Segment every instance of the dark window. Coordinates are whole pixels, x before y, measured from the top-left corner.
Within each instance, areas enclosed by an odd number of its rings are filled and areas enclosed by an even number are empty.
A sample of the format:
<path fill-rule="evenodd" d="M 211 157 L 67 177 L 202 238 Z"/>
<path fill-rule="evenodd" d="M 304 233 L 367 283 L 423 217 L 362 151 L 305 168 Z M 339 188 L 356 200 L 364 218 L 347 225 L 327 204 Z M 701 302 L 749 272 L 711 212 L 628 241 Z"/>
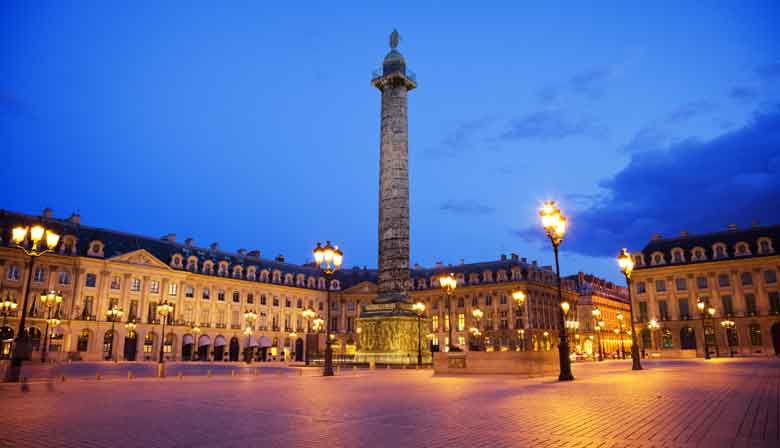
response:
<path fill-rule="evenodd" d="M 681 320 L 682 319 L 686 319 L 690 318 L 690 314 L 689 305 L 688 299 L 678 299 L 678 306 Z"/>
<path fill-rule="evenodd" d="M 708 282 L 706 277 L 702 276 L 698 277 L 697 278 L 697 287 L 700 289 L 706 289 L 708 286 Z"/>
<path fill-rule="evenodd" d="M 265 295 L 264 294 L 260 296 L 260 304 L 262 305 L 266 305 L 267 303 L 267 299 Z"/>
<path fill-rule="evenodd" d="M 662 342 L 663 348 L 672 348 L 673 346 L 673 339 L 671 330 L 667 328 L 666 328 L 662 330 Z"/>
<path fill-rule="evenodd" d="M 77 351 L 81 352 L 85 352 L 88 350 L 89 334 L 88 330 L 84 329 L 79 335 L 77 339 Z"/>
<path fill-rule="evenodd" d="M 323 311 L 324 309 L 324 303 L 319 301 L 318 306 L 319 311 Z"/>
<path fill-rule="evenodd" d="M 780 314 L 780 293 L 776 292 L 772 292 L 768 294 L 770 309 L 770 314 Z"/>
<path fill-rule="evenodd" d="M 666 300 L 659 300 L 658 302 L 659 312 L 659 316 L 661 320 L 669 320 L 668 305 Z"/>
<path fill-rule="evenodd" d="M 749 324 L 749 333 L 752 346 L 758 346 L 762 345 L 762 341 L 760 325 L 756 324 Z"/>
<path fill-rule="evenodd" d="M 96 275 L 91 273 L 87 273 L 86 275 L 85 282 L 85 286 L 88 287 L 95 287 L 96 285 Z"/>
<path fill-rule="evenodd" d="M 285 307 L 290 308 L 291 306 L 291 300 L 289 298 L 285 298 Z"/>
<path fill-rule="evenodd" d="M 479 301 L 477 296 L 474 296 L 471 301 L 472 307 L 478 307 L 478 301 Z M 434 308 L 432 309 L 438 309 L 438 302 L 434 302 Z"/>
<path fill-rule="evenodd" d="M 488 306 L 492 306 L 492 296 L 488 295 L 485 298 L 485 305 Z"/>
<path fill-rule="evenodd" d="M 729 276 L 726 274 L 720 274 L 718 277 L 718 282 L 719 286 L 724 287 L 728 286 L 730 285 Z"/>
<path fill-rule="evenodd" d="M 777 282 L 777 275 L 775 270 L 766 270 L 768 271 L 764 271 L 764 279 L 765 283 L 769 284 L 773 284 Z"/>
<path fill-rule="evenodd" d="M 690 327 L 683 327 L 680 332 L 681 345 L 681 349 L 696 349 L 696 343 L 695 330 Z"/>
<path fill-rule="evenodd" d="M 752 276 L 750 272 L 744 272 L 740 274 L 741 283 L 746 286 L 754 284 L 753 283 Z"/>
<path fill-rule="evenodd" d="M 648 313 L 647 302 L 641 301 L 643 302 L 639 302 L 639 315 L 640 321 L 647 321 L 648 319 Z"/>
<path fill-rule="evenodd" d="M 722 303 L 723 307 L 723 313 L 726 315 L 733 315 L 733 301 L 731 296 L 729 295 L 723 295 L 721 298 Z"/>
<path fill-rule="evenodd" d="M 238 291 L 234 291 L 232 295 L 232 299 L 234 303 L 239 303 L 240 301 L 240 294 Z"/>
<path fill-rule="evenodd" d="M 249 304 L 253 304 L 254 302 L 253 295 L 252 293 L 248 293 L 247 296 L 247 303 Z"/>
<path fill-rule="evenodd" d="M 296 304 L 296 308 L 301 309 L 303 308 L 303 303 L 302 299 L 298 298 Z"/>
<path fill-rule="evenodd" d="M 637 285 L 637 292 L 640 293 L 645 293 L 646 291 L 646 286 L 645 282 L 638 282 Z"/>
<path fill-rule="evenodd" d="M 208 288 L 204 288 L 203 291 L 202 295 L 202 299 L 207 300 L 210 298 L 210 293 Z"/>
<path fill-rule="evenodd" d="M 753 315 L 757 314 L 757 306 L 755 296 L 752 294 L 745 294 L 746 307 L 746 311 L 749 315 Z"/>
<path fill-rule="evenodd" d="M 457 305 L 459 308 L 463 308 L 464 306 L 464 299 L 463 297 L 459 297 L 458 300 Z"/>
<path fill-rule="evenodd" d="M 679 278 L 675 280 L 676 284 L 676 289 L 679 291 L 683 291 L 687 290 L 687 282 L 685 278 Z"/>
<path fill-rule="evenodd" d="M 218 301 L 225 301 L 225 291 L 223 290 L 219 290 L 218 293 Z"/>
<path fill-rule="evenodd" d="M 661 292 L 667 291 L 666 290 L 666 285 L 665 280 L 657 280 L 656 279 L 655 284 L 656 291 Z"/>
<path fill-rule="evenodd" d="M 187 286 L 185 289 L 185 295 L 187 298 L 191 298 L 194 297 L 194 288 L 190 286 Z"/>
<path fill-rule="evenodd" d="M 506 305 L 507 303 L 507 296 L 502 294 L 500 297 L 500 305 Z"/>
<path fill-rule="evenodd" d="M 278 296 L 274 296 L 273 299 L 272 303 L 274 307 L 278 307 L 279 305 L 279 300 Z"/>

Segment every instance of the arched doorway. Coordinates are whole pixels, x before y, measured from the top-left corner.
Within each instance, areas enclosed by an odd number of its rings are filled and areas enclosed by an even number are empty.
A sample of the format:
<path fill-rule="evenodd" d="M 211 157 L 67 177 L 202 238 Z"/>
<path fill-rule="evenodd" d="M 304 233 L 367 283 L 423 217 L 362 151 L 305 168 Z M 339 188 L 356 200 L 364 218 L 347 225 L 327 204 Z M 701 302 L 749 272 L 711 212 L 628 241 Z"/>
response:
<path fill-rule="evenodd" d="M 263 336 L 259 339 L 258 343 L 260 350 L 259 357 L 261 361 L 267 361 L 269 348 L 273 345 L 271 339 L 265 336 Z"/>
<path fill-rule="evenodd" d="M 83 329 L 79 334 L 77 338 L 77 351 L 81 353 L 87 352 L 89 347 L 89 343 L 90 333 L 88 329 Z"/>
<path fill-rule="evenodd" d="M 215 338 L 214 349 L 214 361 L 223 361 L 224 357 L 225 348 L 226 342 L 223 336 L 220 335 Z"/>
<path fill-rule="evenodd" d="M 235 336 L 230 339 L 229 352 L 229 361 L 234 362 L 238 361 L 239 355 L 239 342 L 238 340 Z"/>
<path fill-rule="evenodd" d="M 103 359 L 108 360 L 112 359 L 113 355 L 114 333 L 109 329 L 104 333 L 103 344 Z"/>
<path fill-rule="evenodd" d="M 175 336 L 172 332 L 167 334 L 164 340 L 163 350 L 165 359 L 171 359 L 171 355 L 175 358 L 174 352 Z"/>
<path fill-rule="evenodd" d="M 125 337 L 124 344 L 124 359 L 128 361 L 135 361 L 137 354 L 137 333 L 133 332 Z"/>
<path fill-rule="evenodd" d="M 209 348 L 211 344 L 210 337 L 206 335 L 201 335 L 198 341 L 198 352 L 197 356 L 199 361 L 209 361 Z"/>
<path fill-rule="evenodd" d="M 304 346 L 303 339 L 298 337 L 295 341 L 294 347 L 295 353 L 295 358 L 294 358 L 296 362 L 302 362 L 303 360 L 304 350 Z"/>
<path fill-rule="evenodd" d="M 145 335 L 143 348 L 144 358 L 146 360 L 150 360 L 154 359 L 155 352 L 154 345 L 156 337 L 153 332 L 150 332 Z"/>
<path fill-rule="evenodd" d="M 696 338 L 694 329 L 686 326 L 681 329 L 680 331 L 681 349 L 685 350 L 688 349 L 696 350 Z"/>
<path fill-rule="evenodd" d="M 771 331 L 770 331 L 775 352 L 775 356 L 776 355 L 780 356 L 780 322 L 775 322 L 771 327 Z"/>
<path fill-rule="evenodd" d="M 182 360 L 188 361 L 194 358 L 193 354 L 194 340 L 193 336 L 189 334 L 185 334 L 182 339 Z"/>
<path fill-rule="evenodd" d="M 32 351 L 40 351 L 41 347 L 42 333 L 38 328 L 34 327 L 30 327 L 28 330 Z"/>

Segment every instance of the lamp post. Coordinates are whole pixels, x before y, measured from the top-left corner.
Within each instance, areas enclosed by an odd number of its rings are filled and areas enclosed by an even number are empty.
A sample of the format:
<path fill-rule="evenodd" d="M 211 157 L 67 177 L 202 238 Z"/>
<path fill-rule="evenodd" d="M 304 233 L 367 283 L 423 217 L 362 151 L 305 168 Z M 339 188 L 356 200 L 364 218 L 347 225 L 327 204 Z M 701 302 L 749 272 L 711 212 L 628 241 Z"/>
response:
<path fill-rule="evenodd" d="M 422 366 L 422 345 L 421 324 L 421 320 L 422 316 L 425 311 L 426 307 L 424 303 L 418 301 L 412 307 L 414 311 L 417 315 L 418 329 L 418 349 L 417 366 L 420 367 Z"/>
<path fill-rule="evenodd" d="M 310 308 L 306 308 L 302 313 L 303 318 L 305 319 L 307 324 L 305 340 L 304 359 L 305 365 L 309 366 L 309 338 L 309 334 L 311 331 L 311 322 L 316 316 L 316 312 Z"/>
<path fill-rule="evenodd" d="M 653 351 L 658 349 L 654 335 L 656 330 L 658 330 L 660 327 L 656 319 L 652 319 L 648 322 L 647 326 L 651 333 L 651 337 L 652 347 Z"/>
<path fill-rule="evenodd" d="M 707 308 L 707 313 L 711 320 L 713 319 L 716 311 L 717 310 L 713 307 L 711 306 Z M 713 337 L 715 344 L 716 357 L 719 357 L 719 349 L 717 343 L 717 338 L 715 338 L 715 333 L 713 327 Z M 707 337 L 705 329 L 704 335 L 705 339 Z"/>
<path fill-rule="evenodd" d="M 559 246 L 563 240 L 566 231 L 567 221 L 554 201 L 546 201 L 543 205 L 540 211 L 540 215 L 543 227 L 553 247 L 556 266 L 556 272 L 558 291 L 558 301 L 561 305 L 561 309 L 559 313 L 559 358 L 560 366 L 559 381 L 570 381 L 574 379 L 571 369 L 571 361 L 569 355 L 569 347 L 565 324 L 565 317 L 563 307 L 562 289 L 559 262 Z"/>
<path fill-rule="evenodd" d="M 18 306 L 16 302 L 11 300 L 9 295 L 7 295 L 5 300 L 0 302 L 0 312 L 3 316 L 3 322 L 2 326 L 6 327 L 7 323 L 7 319 L 8 315 L 12 313 L 16 310 Z"/>
<path fill-rule="evenodd" d="M 517 290 L 512 292 L 512 297 L 515 301 L 517 305 L 517 311 L 518 319 L 516 319 L 516 327 L 519 320 L 520 324 L 520 328 L 518 330 L 521 340 L 522 351 L 525 351 L 524 326 L 524 322 L 520 321 L 519 317 L 523 315 L 523 306 L 526 299 L 526 294 L 521 290 Z"/>
<path fill-rule="evenodd" d="M 118 362 L 116 357 L 114 353 L 115 335 L 115 322 L 121 318 L 124 312 L 118 306 L 114 305 L 112 308 L 107 311 L 107 318 L 111 321 L 112 325 L 111 330 L 111 342 L 110 346 L 109 359 L 113 358 L 114 362 Z"/>
<path fill-rule="evenodd" d="M 191 332 L 193 333 L 194 345 L 191 355 L 191 360 L 195 360 L 199 360 L 199 335 L 202 331 L 196 323 L 191 328 Z"/>
<path fill-rule="evenodd" d="M 156 309 L 157 313 L 161 316 L 162 331 L 160 344 L 158 364 L 158 377 L 165 377 L 164 354 L 164 348 L 166 337 L 165 332 L 165 328 L 167 317 L 173 310 L 173 306 L 166 301 L 164 301 L 158 305 Z"/>
<path fill-rule="evenodd" d="M 625 359 L 625 354 L 623 334 L 624 325 L 623 321 L 625 316 L 621 313 L 619 311 L 616 316 L 618 323 L 618 335 L 620 342 L 621 359 Z"/>
<path fill-rule="evenodd" d="M 34 273 L 34 262 L 36 258 L 54 250 L 59 241 L 59 235 L 37 224 L 31 227 L 19 226 L 12 228 L 12 240 L 14 245 L 30 257 L 29 270 L 25 287 L 23 291 L 23 297 L 21 314 L 17 334 L 15 340 L 11 363 L 6 374 L 6 382 L 19 382 L 21 368 L 24 358 L 31 349 L 30 345 L 29 336 L 25 328 L 28 304 L 28 298 Z M 42 245 L 44 238 L 46 248 Z"/>
<path fill-rule="evenodd" d="M 338 246 L 332 246 L 330 241 L 326 241 L 326 245 L 324 247 L 318 242 L 313 251 L 316 264 L 326 278 L 326 290 L 327 322 L 325 323 L 326 333 L 326 343 L 323 376 L 334 376 L 332 360 L 331 328 L 330 315 L 331 310 L 330 297 L 330 282 L 335 272 L 339 270 L 343 260 L 343 253 L 339 250 Z"/>
<path fill-rule="evenodd" d="M 247 337 L 247 344 L 245 352 L 246 360 L 247 364 L 251 364 L 252 360 L 254 356 L 254 350 L 251 345 L 251 340 L 253 332 L 254 327 L 254 323 L 257 319 L 257 315 L 254 311 L 250 310 L 246 310 L 244 314 L 244 318 L 247 324 L 246 329 L 244 333 Z"/>
<path fill-rule="evenodd" d="M 700 313 L 702 326 L 702 334 L 704 342 L 705 359 L 710 359 L 708 341 L 706 336 L 705 317 L 706 316 L 705 312 L 706 304 L 705 300 L 700 296 L 697 300 L 697 307 Z"/>
<path fill-rule="evenodd" d="M 479 308 L 475 308 L 477 309 L 472 310 L 472 315 L 476 322 L 476 332 L 472 332 L 478 337 L 477 342 L 478 350 L 486 350 L 483 346 L 481 326 L 481 320 L 484 314 Z"/>
<path fill-rule="evenodd" d="M 604 343 L 602 337 L 600 336 L 605 330 L 606 326 L 606 322 L 603 320 L 599 320 L 597 325 L 597 329 L 599 332 L 599 347 L 601 359 L 603 360 L 605 356 Z"/>
<path fill-rule="evenodd" d="M 736 324 L 733 320 L 725 320 L 720 323 L 724 328 L 726 332 L 726 339 L 728 347 L 729 347 L 730 357 L 734 357 L 734 344 L 732 344 L 731 332 L 733 332 Z"/>
<path fill-rule="evenodd" d="M 594 353 L 594 358 L 598 358 L 598 361 L 603 361 L 603 353 L 601 349 L 601 345 L 600 332 L 601 329 L 599 325 L 599 319 L 601 315 L 601 311 L 598 307 L 594 305 L 592 312 L 594 323 L 594 329 L 596 333 L 596 336 L 598 348 L 598 357 Z"/>
<path fill-rule="evenodd" d="M 633 305 L 630 280 L 631 282 L 631 276 L 634 266 L 634 261 L 627 249 L 623 248 L 618 257 L 618 264 L 626 279 L 628 292 L 630 321 L 632 327 L 634 322 Z M 631 350 L 632 362 L 632 370 L 642 370 L 636 336 L 636 332 L 631 328 L 632 344 Z"/>
<path fill-rule="evenodd" d="M 450 274 L 442 275 L 439 279 L 440 286 L 444 290 L 446 294 L 448 333 L 448 351 L 461 351 L 453 344 L 452 331 L 453 325 L 451 311 L 451 297 L 457 286 L 457 280 L 451 272 Z"/>

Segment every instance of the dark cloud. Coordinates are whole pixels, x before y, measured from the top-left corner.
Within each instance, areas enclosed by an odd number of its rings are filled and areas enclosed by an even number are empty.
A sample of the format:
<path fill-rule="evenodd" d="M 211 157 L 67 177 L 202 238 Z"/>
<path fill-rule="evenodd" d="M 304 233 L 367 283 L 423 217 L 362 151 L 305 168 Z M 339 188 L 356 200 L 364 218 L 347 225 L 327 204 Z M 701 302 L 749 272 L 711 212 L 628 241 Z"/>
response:
<path fill-rule="evenodd" d="M 585 96 L 594 99 L 598 99 L 606 95 L 610 82 L 616 75 L 616 70 L 612 67 L 596 67 L 573 76 L 569 82 L 569 87 L 573 93 Z"/>
<path fill-rule="evenodd" d="M 567 250 L 590 256 L 615 256 L 620 247 L 627 246 L 636 249 L 643 247 L 654 232 L 672 236 L 685 229 L 695 233 L 721 229 L 731 222 L 746 225 L 754 219 L 766 224 L 780 223 L 780 138 L 780 104 L 770 110 L 755 114 L 751 122 L 741 128 L 708 141 L 685 140 L 666 148 L 633 154 L 628 165 L 614 176 L 601 182 L 605 195 L 584 210 L 571 210 L 570 233 L 563 247 Z M 522 238 L 536 240 L 541 237 L 539 229 L 529 228 L 515 233 Z"/>
<path fill-rule="evenodd" d="M 483 215 L 492 214 L 495 210 L 495 208 L 475 200 L 469 200 L 449 199 L 440 206 L 440 210 L 446 212 L 464 215 Z"/>
<path fill-rule="evenodd" d="M 428 155 L 433 156 L 452 157 L 466 150 L 472 149 L 477 142 L 481 141 L 481 135 L 492 125 L 497 121 L 492 117 L 484 117 L 480 119 L 465 121 L 457 125 L 453 131 L 443 139 L 439 145 L 426 151 Z"/>
<path fill-rule="evenodd" d="M 772 81 L 780 79 L 780 61 L 777 62 L 769 63 L 761 65 L 756 68 L 756 72 L 759 77 L 764 81 Z"/>
<path fill-rule="evenodd" d="M 707 100 L 696 100 L 683 104 L 667 116 L 665 121 L 669 124 L 684 124 L 695 118 L 712 112 L 717 106 L 714 102 Z"/>
<path fill-rule="evenodd" d="M 670 140 L 670 137 L 667 132 L 658 127 L 653 125 L 649 125 L 639 130 L 628 143 L 621 148 L 625 152 L 633 153 L 662 148 L 667 145 Z"/>
<path fill-rule="evenodd" d="M 728 96 L 733 100 L 743 102 L 749 102 L 754 100 L 759 97 L 759 91 L 755 87 L 747 86 L 734 86 L 729 92 Z"/>
<path fill-rule="evenodd" d="M 505 140 L 529 139 L 552 140 L 578 136 L 588 136 L 602 139 L 607 133 L 606 129 L 587 118 L 571 119 L 559 110 L 547 110 L 533 113 L 511 122 L 508 128 L 500 137 Z"/>

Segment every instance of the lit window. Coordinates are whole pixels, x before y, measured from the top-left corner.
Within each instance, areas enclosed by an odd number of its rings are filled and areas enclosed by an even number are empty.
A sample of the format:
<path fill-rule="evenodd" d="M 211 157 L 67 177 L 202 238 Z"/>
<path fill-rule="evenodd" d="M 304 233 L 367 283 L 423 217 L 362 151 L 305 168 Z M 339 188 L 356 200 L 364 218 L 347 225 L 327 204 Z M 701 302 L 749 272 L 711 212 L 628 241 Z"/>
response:
<path fill-rule="evenodd" d="M 131 288 L 130 286 L 131 291 L 136 292 L 140 291 L 141 287 L 141 280 L 137 278 L 132 278 L 131 281 Z"/>
<path fill-rule="evenodd" d="M 178 284 L 176 283 L 170 283 L 168 293 L 172 296 L 176 296 L 178 292 Z"/>

